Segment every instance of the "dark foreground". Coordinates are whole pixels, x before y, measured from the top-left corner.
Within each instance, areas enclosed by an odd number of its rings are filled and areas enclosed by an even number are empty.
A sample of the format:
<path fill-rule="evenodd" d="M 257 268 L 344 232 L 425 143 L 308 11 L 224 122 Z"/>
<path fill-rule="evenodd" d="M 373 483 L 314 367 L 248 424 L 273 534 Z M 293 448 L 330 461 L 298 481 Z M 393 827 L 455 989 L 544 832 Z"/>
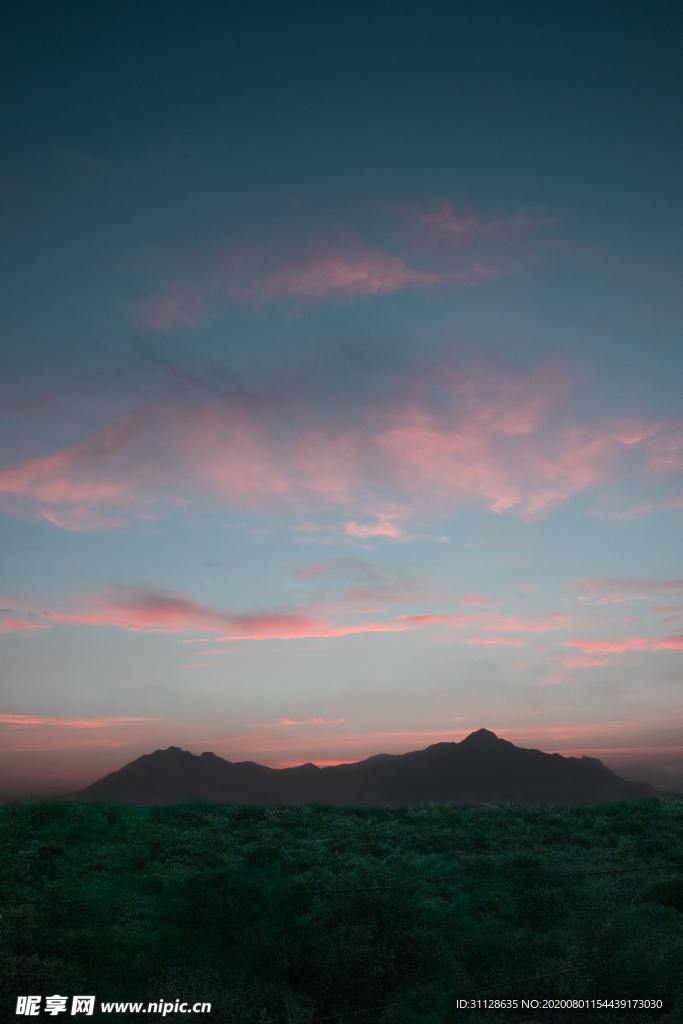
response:
<path fill-rule="evenodd" d="M 683 802 L 655 800 L 577 808 L 425 808 L 377 811 L 314 807 L 191 806 L 147 809 L 99 804 L 39 803 L 0 807 L 1 878 L 0 893 L 2 1020 L 30 1019 L 15 1016 L 16 997 L 22 994 L 95 994 L 98 1000 L 176 1000 L 212 1002 L 212 1014 L 170 1014 L 164 1019 L 232 1024 L 309 1024 L 324 1020 L 394 1024 L 493 1022 L 683 1021 Z M 663 998 L 662 1009 L 527 1010 L 521 1000 Z M 458 1008 L 458 999 L 519 1000 L 508 1009 Z M 96 1009 L 94 1018 L 132 1022 L 161 1020 L 155 1012 L 101 1015 Z M 72 1016 L 67 1012 L 44 1020 L 86 1020 L 85 1015 Z"/>

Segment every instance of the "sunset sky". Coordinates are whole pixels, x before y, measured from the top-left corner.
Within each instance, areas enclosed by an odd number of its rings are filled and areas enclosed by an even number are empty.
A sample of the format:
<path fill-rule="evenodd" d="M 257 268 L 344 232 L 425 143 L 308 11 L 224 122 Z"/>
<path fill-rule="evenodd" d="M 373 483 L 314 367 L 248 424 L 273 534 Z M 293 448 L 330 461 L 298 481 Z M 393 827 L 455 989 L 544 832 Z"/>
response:
<path fill-rule="evenodd" d="M 681 8 L 675 3 L 420 2 L 387 4 L 63 3 L 13 6 L 4 25 L 0 187 L 3 283 L 0 476 L 1 606 L 0 794 L 81 785 L 149 750 L 172 745 L 280 766 L 311 760 L 321 764 L 419 748 L 484 726 L 522 746 L 601 757 L 618 771 L 683 788 L 683 559 L 683 347 L 681 343 Z"/>

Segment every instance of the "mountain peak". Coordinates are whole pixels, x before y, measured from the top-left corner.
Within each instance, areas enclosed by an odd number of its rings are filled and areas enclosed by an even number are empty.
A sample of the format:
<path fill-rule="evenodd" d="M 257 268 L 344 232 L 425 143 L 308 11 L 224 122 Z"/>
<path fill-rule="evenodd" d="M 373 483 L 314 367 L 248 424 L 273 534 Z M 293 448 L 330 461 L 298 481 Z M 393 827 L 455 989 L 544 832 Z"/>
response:
<path fill-rule="evenodd" d="M 148 756 L 163 761 L 183 759 L 194 757 L 191 753 L 178 746 L 170 746 L 163 749 L 158 749 Z"/>
<path fill-rule="evenodd" d="M 461 745 L 475 746 L 488 746 L 502 742 L 495 733 L 484 728 L 480 728 L 469 735 L 461 741 Z"/>

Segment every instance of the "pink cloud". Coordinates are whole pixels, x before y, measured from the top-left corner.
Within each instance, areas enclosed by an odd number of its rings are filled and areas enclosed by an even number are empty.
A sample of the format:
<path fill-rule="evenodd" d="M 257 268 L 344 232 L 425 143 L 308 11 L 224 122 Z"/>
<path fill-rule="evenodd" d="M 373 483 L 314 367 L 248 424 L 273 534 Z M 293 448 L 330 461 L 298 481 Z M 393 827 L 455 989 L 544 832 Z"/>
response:
<path fill-rule="evenodd" d="M 605 757 L 616 758 L 644 756 L 660 756 L 670 754 L 683 754 L 683 746 L 677 745 L 659 745 L 641 746 L 636 744 L 628 746 L 585 746 L 574 749 L 563 749 L 564 756 L 578 756 L 587 755 L 600 758 Z"/>
<path fill-rule="evenodd" d="M 98 626 L 113 626 L 135 632 L 154 632 L 173 633 L 196 632 L 217 632 L 223 630 L 232 623 L 231 617 L 192 600 L 165 594 L 130 591 L 114 592 L 106 597 L 99 597 L 89 600 L 87 608 L 75 611 L 49 611 L 45 620 L 48 624 L 72 624 Z"/>
<path fill-rule="evenodd" d="M 474 627 L 483 630 L 482 644 L 520 646 L 525 642 L 518 637 L 504 638 L 508 634 L 538 634 L 565 627 L 571 620 L 561 613 L 550 613 L 544 616 L 479 615 L 454 613 L 402 615 L 389 620 L 361 622 L 341 625 L 302 615 L 272 616 L 266 613 L 244 616 L 231 616 L 232 632 L 216 637 L 217 642 L 253 640 L 279 640 L 313 638 L 331 638 L 370 633 L 388 633 L 410 631 L 436 625 L 450 626 L 457 629 Z M 466 642 L 471 644 L 478 643 L 478 639 L 471 637 Z M 249 625 L 247 629 L 240 630 L 240 623 Z"/>
<path fill-rule="evenodd" d="M 300 611 L 264 611 L 244 613 L 223 612 L 186 598 L 162 593 L 118 590 L 89 600 L 86 606 L 75 610 L 60 610 L 43 612 L 45 626 L 76 625 L 119 628 L 134 632 L 178 634 L 210 634 L 214 643 L 254 640 L 286 640 L 347 637 L 355 634 L 404 632 L 417 627 L 400 619 L 340 624 Z"/>
<path fill-rule="evenodd" d="M 485 218 L 462 213 L 448 203 L 431 210 L 402 210 L 424 235 L 417 248 L 411 241 L 410 252 L 425 257 L 425 241 L 432 246 L 425 265 L 417 266 L 406 252 L 386 251 L 346 235 L 317 242 L 311 239 L 292 239 L 281 245 L 275 239 L 268 245 L 215 246 L 188 260 L 176 260 L 170 281 L 139 303 L 133 312 L 138 324 L 149 331 L 165 331 L 191 327 L 216 315 L 225 304 L 288 301 L 318 301 L 357 296 L 378 296 L 406 289 L 430 289 L 442 286 L 470 286 L 501 276 L 500 268 L 470 257 L 478 255 L 482 245 L 470 246 L 469 259 L 460 251 L 456 261 L 452 249 L 445 260 L 442 241 L 475 242 L 504 234 L 543 227 L 553 221 L 534 217 L 523 211 Z"/>
<path fill-rule="evenodd" d="M 360 634 L 405 632 L 417 628 L 413 624 L 399 620 L 360 623 L 344 625 L 335 625 L 311 618 L 291 616 L 289 622 L 279 625 L 268 617 L 254 616 L 248 631 L 241 633 L 237 631 L 216 638 L 219 642 L 255 640 L 283 640 L 340 638 Z"/>
<path fill-rule="evenodd" d="M 683 593 L 683 578 L 677 578 L 601 577 L 592 577 L 579 580 L 579 586 L 589 591 L 616 591 L 617 593 L 648 592 L 674 591 Z"/>
<path fill-rule="evenodd" d="M 400 539 L 405 536 L 399 522 L 401 517 L 397 514 L 379 512 L 375 516 L 375 521 L 371 523 L 361 523 L 354 521 L 350 521 L 345 524 L 345 533 L 349 536 L 359 539 L 366 539 L 378 537 L 393 539 Z"/>
<path fill-rule="evenodd" d="M 573 495 L 607 479 L 617 466 L 622 444 L 611 429 L 557 428 L 542 436 L 541 425 L 565 384 L 563 376 L 541 373 L 525 381 L 475 377 L 453 382 L 453 413 L 436 415 L 423 402 L 405 406 L 376 438 L 404 492 L 430 492 L 435 499 L 450 500 L 478 497 L 495 512 L 515 511 L 527 518 L 537 518 Z"/>
<path fill-rule="evenodd" d="M 46 628 L 68 625 L 120 628 L 128 631 L 182 635 L 197 634 L 184 639 L 183 643 L 214 644 L 213 648 L 205 648 L 201 653 L 206 656 L 219 653 L 220 645 L 236 642 L 268 640 L 332 639 L 356 635 L 408 632 L 434 626 L 476 630 L 477 634 L 468 638 L 467 643 L 520 646 L 522 642 L 516 634 L 539 634 L 563 628 L 572 620 L 562 613 L 528 616 L 519 616 L 483 613 L 435 613 L 404 615 L 382 620 L 364 618 L 353 622 L 339 622 L 332 618 L 305 610 L 285 610 L 246 612 L 222 611 L 185 597 L 157 592 L 118 589 L 80 601 L 80 606 L 41 612 L 40 622 Z M 350 613 L 342 608 L 336 616 L 348 617 Z M 362 613 L 354 610 L 354 618 Z"/>
<path fill-rule="evenodd" d="M 683 493 L 625 507 L 621 504 L 616 508 L 614 502 L 602 502 L 597 514 L 618 520 L 622 520 L 644 516 L 655 512 L 677 510 L 683 508 Z M 671 466 L 669 471 L 676 472 Z"/>
<path fill-rule="evenodd" d="M 368 622 L 338 625 L 308 614 L 295 612 L 258 612 L 242 614 L 222 613 L 190 600 L 154 594 L 137 597 L 133 595 L 119 604 L 109 605 L 103 602 L 89 610 L 73 612 L 50 612 L 46 622 L 100 626 L 112 626 L 135 632 L 221 634 L 214 637 L 215 642 L 258 640 L 287 640 L 342 637 L 364 633 L 402 632 L 414 627 L 402 621 Z"/>
<path fill-rule="evenodd" d="M 345 764 L 351 764 L 356 762 L 352 759 L 322 759 L 316 758 L 314 764 L 318 767 L 322 768 L 327 767 L 334 767 Z M 273 767 L 284 768 L 299 767 L 303 764 L 301 760 L 284 760 Z"/>
<path fill-rule="evenodd" d="M 649 578 L 625 578 L 593 577 L 579 580 L 578 584 L 586 593 L 579 595 L 578 600 L 586 604 L 609 605 L 620 605 L 631 602 L 651 601 L 667 593 L 674 594 L 683 593 L 683 579 Z"/>
<path fill-rule="evenodd" d="M 107 748 L 116 749 L 128 747 L 130 740 L 118 739 L 100 735 L 95 738 L 84 738 L 75 733 L 69 731 L 61 735 L 56 731 L 48 735 L 41 732 L 37 735 L 23 730 L 12 730 L 2 734 L 2 740 L 0 744 L 0 751 L 5 752 L 23 753 L 32 752 L 42 754 L 54 751 L 90 749 L 101 750 Z"/>
<path fill-rule="evenodd" d="M 510 215 L 486 219 L 462 213 L 450 204 L 444 204 L 433 210 L 421 213 L 418 218 L 419 222 L 434 235 L 458 241 L 484 235 L 500 233 L 508 231 L 541 227 L 555 222 L 548 219 L 534 219 L 523 211 Z"/>
<path fill-rule="evenodd" d="M 203 320 L 209 297 L 206 288 L 198 285 L 176 285 L 162 293 L 144 300 L 135 310 L 135 317 L 141 326 L 150 331 L 165 331 L 194 326 Z"/>
<path fill-rule="evenodd" d="M 515 636 L 508 635 L 506 636 L 488 636 L 474 637 L 466 639 L 463 642 L 469 645 L 492 646 L 509 646 L 520 647 L 526 645 L 526 640 Z"/>
<path fill-rule="evenodd" d="M 292 509 L 309 517 L 302 528 L 315 536 L 323 530 L 313 518 L 319 510 L 339 510 L 346 535 L 358 539 L 408 539 L 402 520 L 422 510 L 441 513 L 465 501 L 476 501 L 501 514 L 512 513 L 527 519 L 540 518 L 573 496 L 618 477 L 621 471 L 647 461 L 650 446 L 675 434 L 671 424 L 634 420 L 587 426 L 564 426 L 556 411 L 567 384 L 564 374 L 546 370 L 514 375 L 478 368 L 460 371 L 440 367 L 408 384 L 402 394 L 360 404 L 337 425 L 314 404 L 302 411 L 289 396 L 265 399 L 245 396 L 147 404 L 109 424 L 88 439 L 0 470 L 0 502 L 8 512 L 36 517 L 70 531 L 112 528 L 134 519 L 156 518 L 161 507 L 180 508 L 197 499 L 230 506 Z M 351 508 L 381 508 L 370 520 L 348 518 Z"/>
<path fill-rule="evenodd" d="M 495 601 L 486 595 L 475 592 L 470 592 L 462 595 L 460 602 L 462 605 L 470 607 L 491 607 L 495 605 Z"/>
<path fill-rule="evenodd" d="M 349 432 L 335 432 L 318 426 L 292 432 L 283 432 L 281 423 L 269 408 L 260 407 L 258 403 L 208 401 L 180 416 L 171 415 L 168 422 L 169 439 L 176 462 L 180 461 L 187 479 L 200 489 L 221 498 L 299 503 L 315 500 L 324 506 L 347 502 L 359 483 L 358 438 Z"/>
<path fill-rule="evenodd" d="M 209 400 L 186 409 L 154 405 L 144 406 L 99 432 L 88 441 L 0 471 L 0 500 L 9 512 L 29 510 L 32 515 L 69 531 L 113 528 L 132 518 L 151 518 L 151 503 L 183 506 L 188 500 L 177 493 L 178 486 L 209 495 L 217 501 L 310 503 L 312 499 L 324 506 L 346 502 L 357 481 L 357 438 L 314 428 L 284 436 L 270 411 L 253 402 Z"/>
<path fill-rule="evenodd" d="M 406 409 L 397 424 L 389 427 L 378 438 L 404 490 L 416 493 L 429 488 L 431 495 L 446 498 L 478 497 L 495 512 L 515 511 L 529 519 L 542 517 L 559 504 L 591 487 L 613 478 L 622 464 L 626 447 L 636 445 L 636 441 L 625 442 L 619 429 L 574 427 L 553 431 L 542 438 L 540 430 L 548 389 L 541 384 L 539 391 L 545 398 L 533 398 L 505 407 L 488 408 L 480 401 L 471 411 L 470 416 L 454 424 L 443 424 L 423 408 Z"/>
<path fill-rule="evenodd" d="M 325 532 L 325 527 L 318 523 L 307 521 L 296 525 L 295 530 L 296 532 L 308 535 L 312 535 Z"/>
<path fill-rule="evenodd" d="M 146 413 L 141 411 L 119 419 L 87 441 L 29 460 L 9 469 L 0 470 L 0 500 L 10 511 L 29 503 L 35 516 L 67 530 L 90 530 L 118 524 L 122 521 L 117 510 L 135 501 L 141 476 L 127 456 L 140 440 L 140 433 Z"/>
<path fill-rule="evenodd" d="M 406 287 L 429 288 L 452 280 L 452 276 L 409 268 L 402 258 L 374 250 L 359 249 L 356 253 L 319 255 L 311 259 L 279 268 L 267 275 L 254 286 L 254 294 L 261 298 L 274 298 L 280 296 L 311 298 L 320 298 L 336 293 L 362 295 L 376 295 L 398 291 Z"/>
<path fill-rule="evenodd" d="M 34 634 L 45 628 L 43 624 L 24 618 L 0 616 L 0 634 L 21 633 Z"/>
<path fill-rule="evenodd" d="M 412 266 L 400 255 L 383 251 L 360 243 L 333 243 L 292 256 L 290 252 L 280 257 L 271 250 L 234 249 L 215 252 L 209 270 L 200 274 L 190 268 L 171 284 L 141 301 L 134 310 L 134 317 L 138 324 L 148 331 L 166 331 L 194 326 L 211 317 L 227 303 L 261 303 L 292 300 L 311 301 L 358 296 L 375 296 L 397 292 L 404 289 L 428 289 L 440 286 L 469 286 L 479 284 L 500 276 L 501 271 L 496 267 L 479 262 L 436 269 L 425 269 Z"/>
<path fill-rule="evenodd" d="M 75 719 L 51 716 L 7 714 L 0 713 L 0 723 L 14 728 L 37 727 L 57 727 L 69 729 L 101 729 L 144 722 L 159 721 L 159 719 L 139 716 L 119 716 L 91 719 Z"/>
<path fill-rule="evenodd" d="M 560 659 L 561 666 L 570 671 L 604 667 L 613 663 L 613 659 L 609 657 L 590 656 L 590 655 L 583 654 L 575 656 L 567 656 Z"/>
<path fill-rule="evenodd" d="M 518 633 L 538 634 L 566 627 L 571 621 L 570 617 L 562 613 L 549 613 L 544 615 L 526 616 L 487 614 L 457 613 L 453 614 L 422 614 L 402 616 L 398 620 L 416 625 L 448 625 L 458 628 L 466 628 L 474 626 L 499 634 Z"/>
<path fill-rule="evenodd" d="M 564 646 L 577 647 L 584 651 L 591 652 L 618 653 L 637 651 L 683 650 L 683 634 L 655 638 L 629 637 L 619 640 L 572 640 L 564 642 Z"/>
<path fill-rule="evenodd" d="M 258 723 L 258 727 L 265 728 L 284 728 L 304 726 L 327 726 L 344 724 L 346 720 L 343 716 L 335 719 L 326 719 L 322 717 L 312 717 L 314 718 L 300 720 L 288 718 L 282 718 L 270 723 Z"/>

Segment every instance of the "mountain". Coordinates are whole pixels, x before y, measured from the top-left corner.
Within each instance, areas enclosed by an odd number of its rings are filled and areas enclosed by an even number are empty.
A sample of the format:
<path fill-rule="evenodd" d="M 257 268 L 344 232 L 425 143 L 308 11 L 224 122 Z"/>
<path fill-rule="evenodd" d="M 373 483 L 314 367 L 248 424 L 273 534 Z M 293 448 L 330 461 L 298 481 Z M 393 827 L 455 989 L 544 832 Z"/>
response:
<path fill-rule="evenodd" d="M 208 752 L 197 756 L 175 746 L 144 755 L 73 795 L 76 799 L 152 805 L 199 801 L 248 804 L 293 804 L 310 803 L 383 807 L 421 804 L 550 803 L 570 805 L 648 797 L 656 792 L 648 784 L 625 781 L 592 757 L 573 758 L 518 747 L 482 728 L 459 742 L 441 742 L 418 751 L 396 755 L 380 754 L 356 763 L 320 768 L 310 763 L 287 769 L 275 769 L 249 761 L 233 763 Z"/>

